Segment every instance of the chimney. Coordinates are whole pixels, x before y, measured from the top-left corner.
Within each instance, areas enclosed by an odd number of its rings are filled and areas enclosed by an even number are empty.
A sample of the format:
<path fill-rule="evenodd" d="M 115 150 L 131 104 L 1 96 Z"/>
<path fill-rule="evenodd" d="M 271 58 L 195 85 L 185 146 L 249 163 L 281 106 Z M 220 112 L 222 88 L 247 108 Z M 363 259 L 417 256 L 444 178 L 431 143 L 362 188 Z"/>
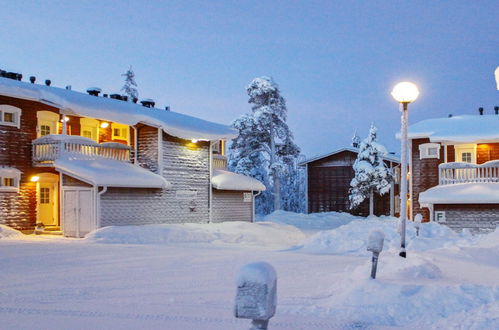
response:
<path fill-rule="evenodd" d="M 36 77 L 34 76 L 30 76 L 30 78 L 29 79 L 32 84 L 34 84 L 36 80 Z"/>
<path fill-rule="evenodd" d="M 68 85 L 64 88 L 67 90 L 72 90 L 72 86 L 70 85 Z"/>
<path fill-rule="evenodd" d="M 152 108 L 154 108 L 155 104 L 154 100 L 150 99 L 144 99 L 139 102 L 145 107 Z"/>
<path fill-rule="evenodd" d="M 17 80 L 20 81 L 22 80 L 23 75 L 21 74 L 17 74 L 16 77 Z"/>
<path fill-rule="evenodd" d="M 499 106 L 495 106 L 494 109 L 496 115 L 498 115 L 499 113 Z"/>
<path fill-rule="evenodd" d="M 165 106 L 165 110 L 168 111 L 170 111 L 170 106 Z"/>
<path fill-rule="evenodd" d="M 106 98 L 108 97 L 108 94 L 103 94 L 103 97 Z"/>
<path fill-rule="evenodd" d="M 91 87 L 86 90 L 88 94 L 94 96 L 98 96 L 101 91 L 101 89 L 97 87 Z"/>
<path fill-rule="evenodd" d="M 448 118 L 452 118 L 453 116 L 453 114 L 449 114 L 448 117 Z"/>
<path fill-rule="evenodd" d="M 50 86 L 51 84 L 51 80 L 47 79 L 46 81 L 45 79 L 45 84 L 46 86 Z"/>
<path fill-rule="evenodd" d="M 137 103 L 138 102 L 138 98 L 136 97 L 135 97 L 132 99 L 133 103 Z"/>
<path fill-rule="evenodd" d="M 121 95 L 119 94 L 111 94 L 108 96 L 112 99 L 121 100 Z"/>
<path fill-rule="evenodd" d="M 483 107 L 479 107 L 478 112 L 479 110 L 479 115 L 483 115 L 484 110 Z"/>
<path fill-rule="evenodd" d="M 121 97 L 121 101 L 122 100 L 126 102 L 128 101 L 128 96 L 126 95 L 122 95 Z"/>

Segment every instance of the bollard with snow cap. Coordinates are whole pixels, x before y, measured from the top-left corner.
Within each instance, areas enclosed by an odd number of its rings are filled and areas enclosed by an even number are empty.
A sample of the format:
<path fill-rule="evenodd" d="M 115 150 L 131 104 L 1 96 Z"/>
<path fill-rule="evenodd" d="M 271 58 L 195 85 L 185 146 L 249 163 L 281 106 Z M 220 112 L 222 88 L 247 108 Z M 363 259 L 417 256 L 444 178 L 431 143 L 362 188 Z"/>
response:
<path fill-rule="evenodd" d="M 420 227 L 422 222 L 423 218 L 422 214 L 418 213 L 419 214 L 416 214 L 414 219 L 414 223 L 416 230 L 416 236 L 419 236 Z"/>
<path fill-rule="evenodd" d="M 372 229 L 369 235 L 367 247 L 367 251 L 371 251 L 373 253 L 372 258 L 372 264 L 371 277 L 375 280 L 377 267 L 378 259 L 379 255 L 383 248 L 384 240 L 385 236 L 383 231 L 379 229 Z"/>
<path fill-rule="evenodd" d="M 243 266 L 240 270 L 237 279 L 237 289 L 234 312 L 236 318 L 252 319 L 252 326 L 249 330 L 267 329 L 270 318 L 274 316 L 276 308 L 277 294 L 276 296 L 277 282 L 276 272 L 271 264 L 264 262 L 257 262 Z"/>

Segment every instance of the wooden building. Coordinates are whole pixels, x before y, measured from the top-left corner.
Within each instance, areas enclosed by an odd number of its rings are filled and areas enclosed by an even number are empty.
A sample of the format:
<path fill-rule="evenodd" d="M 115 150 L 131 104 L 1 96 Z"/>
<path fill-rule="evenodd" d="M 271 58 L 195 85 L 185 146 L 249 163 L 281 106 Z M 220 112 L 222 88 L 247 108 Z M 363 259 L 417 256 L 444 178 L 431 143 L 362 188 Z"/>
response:
<path fill-rule="evenodd" d="M 499 107 L 495 107 L 495 114 L 489 115 L 465 115 L 425 120 L 410 126 L 408 135 L 410 148 L 410 182 L 409 186 L 411 206 L 410 213 L 411 219 L 417 214 L 422 214 L 425 221 L 437 221 L 447 225 L 457 231 L 468 229 L 474 232 L 485 232 L 494 230 L 499 222 Z M 484 113 L 481 107 L 480 114 Z"/>
<path fill-rule="evenodd" d="M 88 94 L 0 77 L 0 223 L 21 230 L 30 231 L 37 227 L 59 231 L 66 235 L 80 237 L 102 226 L 192 222 L 247 221 L 253 221 L 253 194 L 266 188 L 258 181 L 226 170 L 225 141 L 238 133 L 229 127 L 170 111 L 155 108 L 152 100 L 146 100 L 140 105 L 117 98 L 99 97 L 98 89 L 89 89 Z"/>
<path fill-rule="evenodd" d="M 349 195 L 350 183 L 354 176 L 354 171 L 352 167 L 357 157 L 358 149 L 353 147 L 347 147 L 335 151 L 328 154 L 313 158 L 299 164 L 306 167 L 307 205 L 307 213 L 328 212 L 334 211 L 339 212 L 346 212 L 358 215 L 367 216 L 369 213 L 369 200 L 364 201 L 358 208 L 350 210 L 349 203 Z M 394 182 L 389 193 L 382 196 L 375 194 L 374 205 L 374 213 L 377 215 L 393 215 L 398 214 L 398 182 Z M 387 167 L 391 168 L 398 174 L 399 160 L 394 157 L 385 157 L 384 160 Z"/>

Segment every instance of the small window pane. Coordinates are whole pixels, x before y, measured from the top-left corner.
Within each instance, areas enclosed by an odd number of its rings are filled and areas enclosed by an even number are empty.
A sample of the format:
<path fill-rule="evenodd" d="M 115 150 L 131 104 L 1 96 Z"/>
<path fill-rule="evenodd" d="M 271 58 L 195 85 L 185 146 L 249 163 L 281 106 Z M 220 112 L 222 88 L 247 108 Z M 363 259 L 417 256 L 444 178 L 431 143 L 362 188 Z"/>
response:
<path fill-rule="evenodd" d="M 463 152 L 462 155 L 462 162 L 464 162 L 471 163 L 472 161 L 472 156 L 471 152 Z"/>
<path fill-rule="evenodd" d="M 40 203 L 42 204 L 46 204 L 50 203 L 50 188 L 40 188 Z"/>
<path fill-rule="evenodd" d="M 5 112 L 4 115 L 4 122 L 7 122 L 14 123 L 14 115 L 13 113 Z"/>
<path fill-rule="evenodd" d="M 428 155 L 431 156 L 437 156 L 438 154 L 438 149 L 436 148 L 429 148 L 428 151 Z"/>
<path fill-rule="evenodd" d="M 4 178 L 3 181 L 3 185 L 6 186 L 13 187 L 15 186 L 14 181 L 14 179 L 12 178 Z"/>
<path fill-rule="evenodd" d="M 92 138 L 92 132 L 88 130 L 84 130 L 82 133 L 82 135 L 83 137 Z"/>
<path fill-rule="evenodd" d="M 43 136 L 51 134 L 50 130 L 50 126 L 48 125 L 41 125 L 40 128 L 40 135 Z"/>

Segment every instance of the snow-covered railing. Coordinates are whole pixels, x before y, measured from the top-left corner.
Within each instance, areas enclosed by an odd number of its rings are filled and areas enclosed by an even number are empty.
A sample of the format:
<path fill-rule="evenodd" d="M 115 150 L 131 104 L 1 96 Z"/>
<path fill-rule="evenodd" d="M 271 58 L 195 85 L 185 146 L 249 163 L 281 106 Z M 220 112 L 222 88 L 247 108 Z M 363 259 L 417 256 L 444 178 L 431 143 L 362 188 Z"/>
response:
<path fill-rule="evenodd" d="M 32 142 L 33 148 L 33 163 L 36 165 L 49 165 L 54 161 L 64 155 L 76 156 L 81 159 L 92 159 L 99 157 L 128 162 L 130 161 L 130 154 L 131 148 L 123 144 L 111 142 L 99 144 L 88 138 L 79 136 L 57 135 L 48 135 L 37 139 Z"/>
<path fill-rule="evenodd" d="M 213 168 L 216 169 L 220 169 L 224 170 L 227 169 L 227 159 L 225 156 L 214 154 L 212 160 L 213 158 Z"/>
<path fill-rule="evenodd" d="M 439 165 L 439 184 L 441 185 L 461 183 L 470 183 L 493 182 L 499 182 L 499 160 L 493 160 L 480 165 L 467 163 L 458 162 L 444 163 Z"/>

